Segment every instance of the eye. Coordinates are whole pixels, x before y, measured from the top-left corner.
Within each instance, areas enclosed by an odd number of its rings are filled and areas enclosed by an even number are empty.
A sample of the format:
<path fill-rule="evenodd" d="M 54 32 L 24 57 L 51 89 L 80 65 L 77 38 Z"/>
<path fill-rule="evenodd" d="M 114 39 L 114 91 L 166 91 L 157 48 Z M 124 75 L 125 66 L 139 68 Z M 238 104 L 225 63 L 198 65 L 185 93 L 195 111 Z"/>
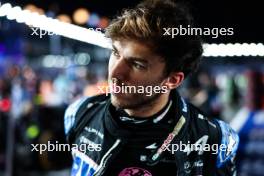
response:
<path fill-rule="evenodd" d="M 144 64 L 143 64 L 139 62 L 134 62 L 132 63 L 133 67 L 136 67 L 134 68 L 142 70 L 147 68 L 146 67 Z"/>
<path fill-rule="evenodd" d="M 113 49 L 112 50 L 112 54 L 115 56 L 119 57 L 119 54 L 117 50 Z"/>

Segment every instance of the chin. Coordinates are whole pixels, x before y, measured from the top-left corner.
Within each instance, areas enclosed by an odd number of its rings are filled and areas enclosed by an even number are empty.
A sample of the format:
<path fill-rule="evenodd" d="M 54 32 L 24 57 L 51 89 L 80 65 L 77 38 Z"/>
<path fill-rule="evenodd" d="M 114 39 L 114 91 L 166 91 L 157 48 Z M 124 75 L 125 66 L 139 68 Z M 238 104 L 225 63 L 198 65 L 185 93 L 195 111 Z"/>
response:
<path fill-rule="evenodd" d="M 125 100 L 124 97 L 115 95 L 111 95 L 111 102 L 115 107 L 124 109 L 130 107 L 131 101 Z"/>
<path fill-rule="evenodd" d="M 150 105 L 151 104 L 156 101 L 161 96 L 157 94 L 153 96 L 149 97 L 143 96 L 145 95 L 140 95 L 128 96 L 123 94 L 121 95 L 116 95 L 112 94 L 111 97 L 111 102 L 115 107 L 123 109 L 135 109 L 142 108 L 142 106 Z"/>

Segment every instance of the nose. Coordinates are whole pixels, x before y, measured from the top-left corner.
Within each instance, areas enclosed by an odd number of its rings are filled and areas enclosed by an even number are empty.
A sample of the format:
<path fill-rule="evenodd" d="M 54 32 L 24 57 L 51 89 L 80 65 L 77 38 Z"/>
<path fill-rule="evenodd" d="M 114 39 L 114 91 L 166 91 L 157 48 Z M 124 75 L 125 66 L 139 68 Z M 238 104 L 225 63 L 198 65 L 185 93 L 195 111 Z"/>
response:
<path fill-rule="evenodd" d="M 113 59 L 112 63 L 109 64 L 110 68 L 110 72 L 111 78 L 116 78 L 121 81 L 123 82 L 127 79 L 128 75 L 129 69 L 126 63 L 124 58 L 120 57 L 119 59 Z"/>

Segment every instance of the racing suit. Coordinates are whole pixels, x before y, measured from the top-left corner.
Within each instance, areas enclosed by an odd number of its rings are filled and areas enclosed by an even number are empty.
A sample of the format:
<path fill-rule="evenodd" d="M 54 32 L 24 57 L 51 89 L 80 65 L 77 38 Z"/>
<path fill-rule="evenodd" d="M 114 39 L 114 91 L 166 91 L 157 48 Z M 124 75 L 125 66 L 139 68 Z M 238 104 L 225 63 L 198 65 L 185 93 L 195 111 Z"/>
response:
<path fill-rule="evenodd" d="M 100 95 L 87 98 L 83 98 L 70 105 L 66 111 L 64 120 L 65 132 L 68 142 L 74 146 L 72 149 L 73 163 L 71 175 L 90 176 L 94 175 L 99 176 L 134 176 L 138 175 L 147 176 L 194 176 L 216 176 L 221 176 L 236 175 L 235 156 L 239 140 L 238 136 L 224 121 L 213 119 L 209 119 L 198 109 L 191 104 L 186 102 L 175 90 L 170 94 L 170 100 L 166 106 L 162 111 L 152 117 L 145 119 L 127 116 L 124 111 L 117 109 L 111 104 L 110 97 L 105 95 Z M 87 146 L 84 150 L 79 148 L 84 145 Z"/>

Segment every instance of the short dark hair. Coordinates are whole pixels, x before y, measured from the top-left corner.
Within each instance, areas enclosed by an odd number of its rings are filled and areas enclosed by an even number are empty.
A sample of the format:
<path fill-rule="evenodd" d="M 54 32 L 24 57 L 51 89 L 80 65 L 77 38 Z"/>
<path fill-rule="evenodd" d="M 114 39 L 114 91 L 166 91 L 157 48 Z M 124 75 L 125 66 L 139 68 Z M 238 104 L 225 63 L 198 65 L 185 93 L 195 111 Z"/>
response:
<path fill-rule="evenodd" d="M 196 35 L 176 35 L 174 38 L 169 35 L 164 35 L 164 28 L 179 28 L 180 26 L 185 26 L 192 25 L 193 21 L 188 9 L 186 5 L 177 3 L 170 0 L 145 0 L 134 8 L 124 10 L 121 15 L 114 19 L 106 29 L 106 36 L 113 40 L 124 39 L 134 39 L 145 43 L 150 46 L 154 50 L 152 51 L 163 57 L 166 64 L 166 74 L 176 71 L 182 71 L 186 76 L 193 71 L 197 69 L 203 51 L 201 38 Z"/>

